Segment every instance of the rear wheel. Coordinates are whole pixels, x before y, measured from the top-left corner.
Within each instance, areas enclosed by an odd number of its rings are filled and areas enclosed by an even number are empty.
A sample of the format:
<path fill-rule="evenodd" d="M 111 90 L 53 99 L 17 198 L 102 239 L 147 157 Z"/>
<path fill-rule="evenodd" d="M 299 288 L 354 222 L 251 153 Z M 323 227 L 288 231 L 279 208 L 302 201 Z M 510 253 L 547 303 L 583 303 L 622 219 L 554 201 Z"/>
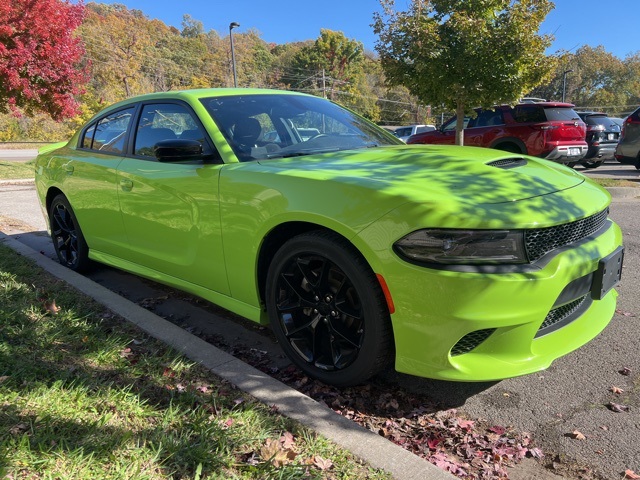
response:
<path fill-rule="evenodd" d="M 581 165 L 588 169 L 591 169 L 596 168 L 600 166 L 604 163 L 604 160 L 590 159 L 584 159 L 580 161 Z"/>
<path fill-rule="evenodd" d="M 266 290 L 266 301 L 272 328 L 282 347 L 293 363 L 308 375 L 329 384 L 340 386 L 353 385 L 365 381 L 389 363 L 393 348 L 390 317 L 384 296 L 375 275 L 356 250 L 342 238 L 329 232 L 313 232 L 297 236 L 285 243 L 275 255 L 269 269 Z"/>
<path fill-rule="evenodd" d="M 82 272 L 89 268 L 90 262 L 88 255 L 88 247 L 85 240 L 75 215 L 68 201 L 64 195 L 60 194 L 53 199 L 49 212 L 49 219 L 52 239 L 56 253 L 61 264 L 75 271 Z"/>
<path fill-rule="evenodd" d="M 512 143 L 505 143 L 499 145 L 495 148 L 499 150 L 518 154 L 523 154 L 522 150 L 516 145 Z"/>

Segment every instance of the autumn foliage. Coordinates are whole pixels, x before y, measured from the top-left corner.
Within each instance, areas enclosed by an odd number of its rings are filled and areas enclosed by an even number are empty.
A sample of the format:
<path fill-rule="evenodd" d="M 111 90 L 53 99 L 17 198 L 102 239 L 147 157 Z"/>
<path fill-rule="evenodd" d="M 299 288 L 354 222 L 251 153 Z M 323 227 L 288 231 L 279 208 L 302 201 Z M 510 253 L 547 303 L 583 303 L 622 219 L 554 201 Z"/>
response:
<path fill-rule="evenodd" d="M 58 120 L 75 115 L 78 110 L 75 95 L 79 94 L 81 87 L 88 80 L 84 68 L 80 66 L 84 53 L 84 49 L 80 38 L 74 35 L 74 31 L 83 22 L 84 4 L 73 5 L 67 0 L 12 0 L 0 2 L 0 112 L 24 110 L 27 114 L 43 112 Z"/>

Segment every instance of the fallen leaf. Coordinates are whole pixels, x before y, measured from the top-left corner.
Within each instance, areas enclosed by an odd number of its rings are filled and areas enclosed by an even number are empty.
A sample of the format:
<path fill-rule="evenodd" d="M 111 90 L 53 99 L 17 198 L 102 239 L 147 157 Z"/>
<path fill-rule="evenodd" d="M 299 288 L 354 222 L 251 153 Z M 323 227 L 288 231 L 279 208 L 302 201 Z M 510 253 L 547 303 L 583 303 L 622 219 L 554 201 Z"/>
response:
<path fill-rule="evenodd" d="M 56 304 L 54 299 L 53 301 L 49 302 L 45 302 L 44 306 L 46 311 L 51 314 L 56 315 L 59 313 L 60 309 Z"/>
<path fill-rule="evenodd" d="M 575 430 L 569 434 L 567 435 L 571 438 L 579 440 L 586 440 L 586 438 L 584 434 L 577 430 Z"/>
<path fill-rule="evenodd" d="M 19 435 L 27 431 L 29 427 L 29 425 L 25 423 L 19 423 L 15 425 L 9 430 L 9 434 L 15 435 Z"/>
<path fill-rule="evenodd" d="M 10 377 L 8 376 L 0 376 L 0 383 L 1 383 L 8 379 Z"/>
<path fill-rule="evenodd" d="M 621 388 L 614 386 L 613 385 L 610 389 L 610 391 L 616 394 L 620 394 L 624 392 L 623 391 Z"/>
<path fill-rule="evenodd" d="M 291 433 L 287 431 L 280 438 L 280 442 L 283 448 L 286 449 L 291 449 L 295 446 L 295 441 L 294 437 Z"/>
<path fill-rule="evenodd" d="M 333 465 L 332 461 L 329 459 L 325 459 L 317 455 L 313 457 L 313 461 L 315 466 L 322 471 L 324 471 L 330 469 Z"/>
<path fill-rule="evenodd" d="M 617 372 L 625 376 L 629 376 L 631 373 L 631 369 L 627 367 L 623 367 Z"/>
<path fill-rule="evenodd" d="M 504 434 L 506 430 L 504 427 L 500 426 L 494 426 L 488 429 L 489 431 L 498 435 L 502 435 Z"/>
<path fill-rule="evenodd" d="M 618 314 L 629 317 L 633 317 L 635 316 L 633 313 L 620 310 L 621 309 L 616 309 L 615 313 L 616 312 Z"/>
<path fill-rule="evenodd" d="M 610 402 L 607 406 L 609 409 L 616 413 L 627 412 L 630 410 L 630 407 L 625 405 L 619 404 L 612 402 Z"/>
<path fill-rule="evenodd" d="M 531 448 L 533 449 L 529 449 L 529 453 L 532 457 L 537 458 L 543 458 L 544 456 L 544 455 L 541 449 L 537 448 Z"/>
<path fill-rule="evenodd" d="M 633 470 L 627 469 L 626 471 L 625 469 L 625 474 L 624 478 L 627 479 L 637 480 L 640 479 L 640 475 L 636 474 Z"/>

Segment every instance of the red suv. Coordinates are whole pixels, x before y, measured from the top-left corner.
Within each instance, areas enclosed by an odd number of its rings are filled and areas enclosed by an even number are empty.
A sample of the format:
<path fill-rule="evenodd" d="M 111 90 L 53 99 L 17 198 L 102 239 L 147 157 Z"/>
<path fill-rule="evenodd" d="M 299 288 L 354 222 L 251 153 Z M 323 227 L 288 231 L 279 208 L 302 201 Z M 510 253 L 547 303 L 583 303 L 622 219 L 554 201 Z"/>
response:
<path fill-rule="evenodd" d="M 586 125 L 575 111 L 572 104 L 556 102 L 539 102 L 535 103 L 523 103 L 512 107 L 507 105 L 497 106 L 492 109 L 478 109 L 476 118 L 465 117 L 464 145 L 494 148 L 511 152 L 542 157 L 556 162 L 574 165 L 587 154 L 588 148 L 586 141 Z M 408 144 L 455 144 L 456 117 L 452 117 L 438 130 L 414 135 L 407 140 Z"/>
<path fill-rule="evenodd" d="M 640 108 L 639 108 L 626 118 L 623 124 L 622 131 L 615 153 L 615 158 L 621 163 L 634 165 L 640 171 Z"/>

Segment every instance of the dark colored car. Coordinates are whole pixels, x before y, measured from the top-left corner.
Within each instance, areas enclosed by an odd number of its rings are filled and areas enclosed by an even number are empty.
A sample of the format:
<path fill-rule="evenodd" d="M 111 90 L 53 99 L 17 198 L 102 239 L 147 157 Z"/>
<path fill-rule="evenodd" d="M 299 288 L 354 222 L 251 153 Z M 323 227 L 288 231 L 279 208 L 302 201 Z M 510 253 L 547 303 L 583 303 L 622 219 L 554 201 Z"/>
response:
<path fill-rule="evenodd" d="M 640 107 L 631 114 L 625 120 L 619 142 L 615 151 L 615 157 L 620 163 L 633 165 L 640 171 Z"/>
<path fill-rule="evenodd" d="M 539 102 L 537 103 L 522 103 L 514 106 L 504 105 L 488 109 L 478 109 L 476 118 L 465 117 L 464 144 L 468 146 L 488 147 L 511 152 L 536 156 L 566 164 L 575 164 L 587 154 L 588 146 L 585 140 L 586 134 L 586 125 L 573 109 L 574 105 L 560 102 Z M 410 144 L 455 144 L 456 116 L 443 124 L 439 130 L 414 135 L 406 142 Z"/>
<path fill-rule="evenodd" d="M 606 113 L 598 112 L 577 112 L 587 126 L 586 140 L 588 144 L 588 150 L 587 154 L 580 162 L 585 168 L 595 168 L 601 165 L 606 160 L 614 158 L 615 150 L 619 140 L 621 128 L 612 118 L 608 117 Z"/>

